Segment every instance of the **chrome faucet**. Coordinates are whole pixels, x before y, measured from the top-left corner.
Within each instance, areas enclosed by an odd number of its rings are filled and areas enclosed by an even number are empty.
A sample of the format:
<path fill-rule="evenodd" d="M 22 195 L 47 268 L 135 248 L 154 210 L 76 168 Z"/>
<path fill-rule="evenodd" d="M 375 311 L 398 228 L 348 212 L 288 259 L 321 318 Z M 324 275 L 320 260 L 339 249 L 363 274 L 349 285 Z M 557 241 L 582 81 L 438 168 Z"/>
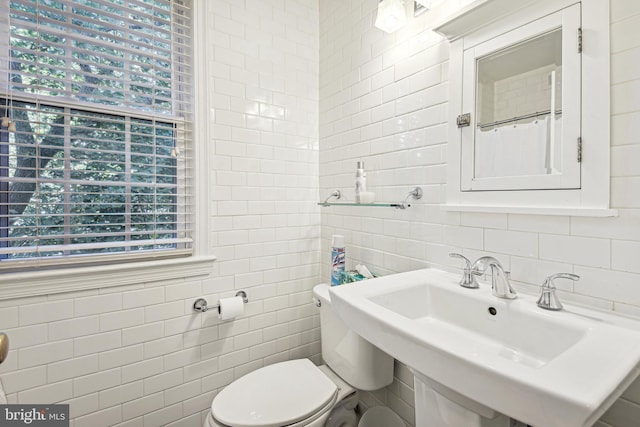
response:
<path fill-rule="evenodd" d="M 491 269 L 492 277 L 492 294 L 498 298 L 509 299 L 515 299 L 517 296 L 516 292 L 512 287 L 509 281 L 509 272 L 506 272 L 500 262 L 496 258 L 489 256 L 484 256 L 475 261 L 472 266 L 471 269 L 472 274 L 479 275 L 484 274 L 488 265 Z"/>
<path fill-rule="evenodd" d="M 449 256 L 462 259 L 465 263 L 463 271 L 463 275 L 459 282 L 458 282 L 460 286 L 467 288 L 473 288 L 471 289 L 479 288 L 479 285 L 472 270 L 471 265 L 471 261 L 463 255 L 456 253 L 449 253 Z"/>
<path fill-rule="evenodd" d="M 569 273 L 556 273 L 546 278 L 541 289 L 541 294 L 537 302 L 538 306 L 544 309 L 557 311 L 562 309 L 563 307 L 556 294 L 556 288 L 553 281 L 558 278 L 563 278 L 578 281 L 581 276 Z"/>

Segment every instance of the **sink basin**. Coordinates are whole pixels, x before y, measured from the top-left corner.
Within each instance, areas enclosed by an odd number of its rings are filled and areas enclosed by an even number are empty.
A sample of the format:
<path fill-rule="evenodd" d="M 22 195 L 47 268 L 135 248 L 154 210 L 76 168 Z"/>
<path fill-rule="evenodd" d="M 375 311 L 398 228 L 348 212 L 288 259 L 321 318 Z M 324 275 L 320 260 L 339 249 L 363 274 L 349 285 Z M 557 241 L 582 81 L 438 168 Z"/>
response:
<path fill-rule="evenodd" d="M 490 286 L 482 283 L 479 289 L 462 288 L 457 284 L 460 276 L 434 269 L 423 269 L 330 288 L 332 308 L 355 332 L 422 375 L 471 400 L 534 426 L 553 427 L 591 426 L 640 373 L 640 322 L 611 314 L 568 305 L 562 311 L 552 312 L 537 308 L 535 296 L 521 295 L 515 300 L 502 300 L 491 295 Z"/>
<path fill-rule="evenodd" d="M 537 313 L 528 310 L 520 311 L 507 310 L 499 307 L 500 301 L 484 298 L 483 292 L 462 292 L 452 287 L 430 286 L 426 281 L 413 286 L 372 296 L 369 300 L 380 306 L 426 327 L 433 327 L 443 333 L 455 335 L 468 350 L 471 343 L 477 347 L 470 350 L 478 354 L 507 358 L 512 361 L 534 367 L 542 366 L 575 344 L 588 332 L 577 325 L 554 322 L 549 316 L 536 316 Z"/>

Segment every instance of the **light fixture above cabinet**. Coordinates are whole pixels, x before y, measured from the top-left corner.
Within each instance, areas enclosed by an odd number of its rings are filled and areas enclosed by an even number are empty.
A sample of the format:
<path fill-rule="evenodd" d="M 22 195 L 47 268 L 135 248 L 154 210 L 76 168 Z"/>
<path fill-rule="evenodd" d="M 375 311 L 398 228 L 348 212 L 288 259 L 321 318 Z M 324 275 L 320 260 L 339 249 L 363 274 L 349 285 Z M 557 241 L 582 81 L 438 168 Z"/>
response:
<path fill-rule="evenodd" d="M 405 1 L 403 0 L 380 0 L 378 6 L 376 19 L 374 25 L 378 28 L 388 33 L 392 33 L 403 27 L 407 22 L 406 10 L 404 5 Z M 421 15 L 431 9 L 434 0 L 414 0 L 413 2 L 414 16 L 416 17 Z"/>
<path fill-rule="evenodd" d="M 376 20 L 374 25 L 378 28 L 388 33 L 392 33 L 403 27 L 407 21 L 403 0 L 382 0 L 379 2 Z"/>

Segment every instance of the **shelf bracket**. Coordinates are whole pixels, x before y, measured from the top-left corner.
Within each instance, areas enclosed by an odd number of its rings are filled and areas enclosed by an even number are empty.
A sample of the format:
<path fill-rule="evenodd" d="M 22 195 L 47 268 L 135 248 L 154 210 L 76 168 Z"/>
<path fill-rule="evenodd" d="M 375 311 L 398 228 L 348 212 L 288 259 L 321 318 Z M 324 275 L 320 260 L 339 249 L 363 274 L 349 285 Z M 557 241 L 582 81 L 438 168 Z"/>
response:
<path fill-rule="evenodd" d="M 327 197 L 322 204 L 324 205 L 328 205 L 328 201 L 333 197 L 334 197 L 338 200 L 341 199 L 342 195 L 341 191 L 338 189 L 336 190 L 327 196 Z"/>
<path fill-rule="evenodd" d="M 406 208 L 411 206 L 411 205 L 407 203 L 409 199 L 409 198 L 413 198 L 415 200 L 421 199 L 423 195 L 423 191 L 421 187 L 416 187 L 410 191 L 405 199 L 402 203 L 398 204 L 393 204 L 392 206 L 398 209 L 406 209 Z"/>

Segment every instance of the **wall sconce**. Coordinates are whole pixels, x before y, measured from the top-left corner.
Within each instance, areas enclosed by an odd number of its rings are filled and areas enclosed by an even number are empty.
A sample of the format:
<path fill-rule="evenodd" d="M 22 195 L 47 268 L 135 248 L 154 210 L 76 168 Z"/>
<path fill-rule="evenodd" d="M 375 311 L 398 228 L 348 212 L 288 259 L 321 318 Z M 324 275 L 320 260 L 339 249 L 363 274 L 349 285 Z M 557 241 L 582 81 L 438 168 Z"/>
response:
<path fill-rule="evenodd" d="M 416 17 L 421 15 L 431 9 L 432 4 L 433 0 L 415 0 L 414 3 L 414 16 Z"/>
<path fill-rule="evenodd" d="M 404 26 L 407 21 L 403 0 L 380 0 L 378 7 L 377 17 L 374 25 L 378 28 L 388 33 L 394 32 Z"/>

